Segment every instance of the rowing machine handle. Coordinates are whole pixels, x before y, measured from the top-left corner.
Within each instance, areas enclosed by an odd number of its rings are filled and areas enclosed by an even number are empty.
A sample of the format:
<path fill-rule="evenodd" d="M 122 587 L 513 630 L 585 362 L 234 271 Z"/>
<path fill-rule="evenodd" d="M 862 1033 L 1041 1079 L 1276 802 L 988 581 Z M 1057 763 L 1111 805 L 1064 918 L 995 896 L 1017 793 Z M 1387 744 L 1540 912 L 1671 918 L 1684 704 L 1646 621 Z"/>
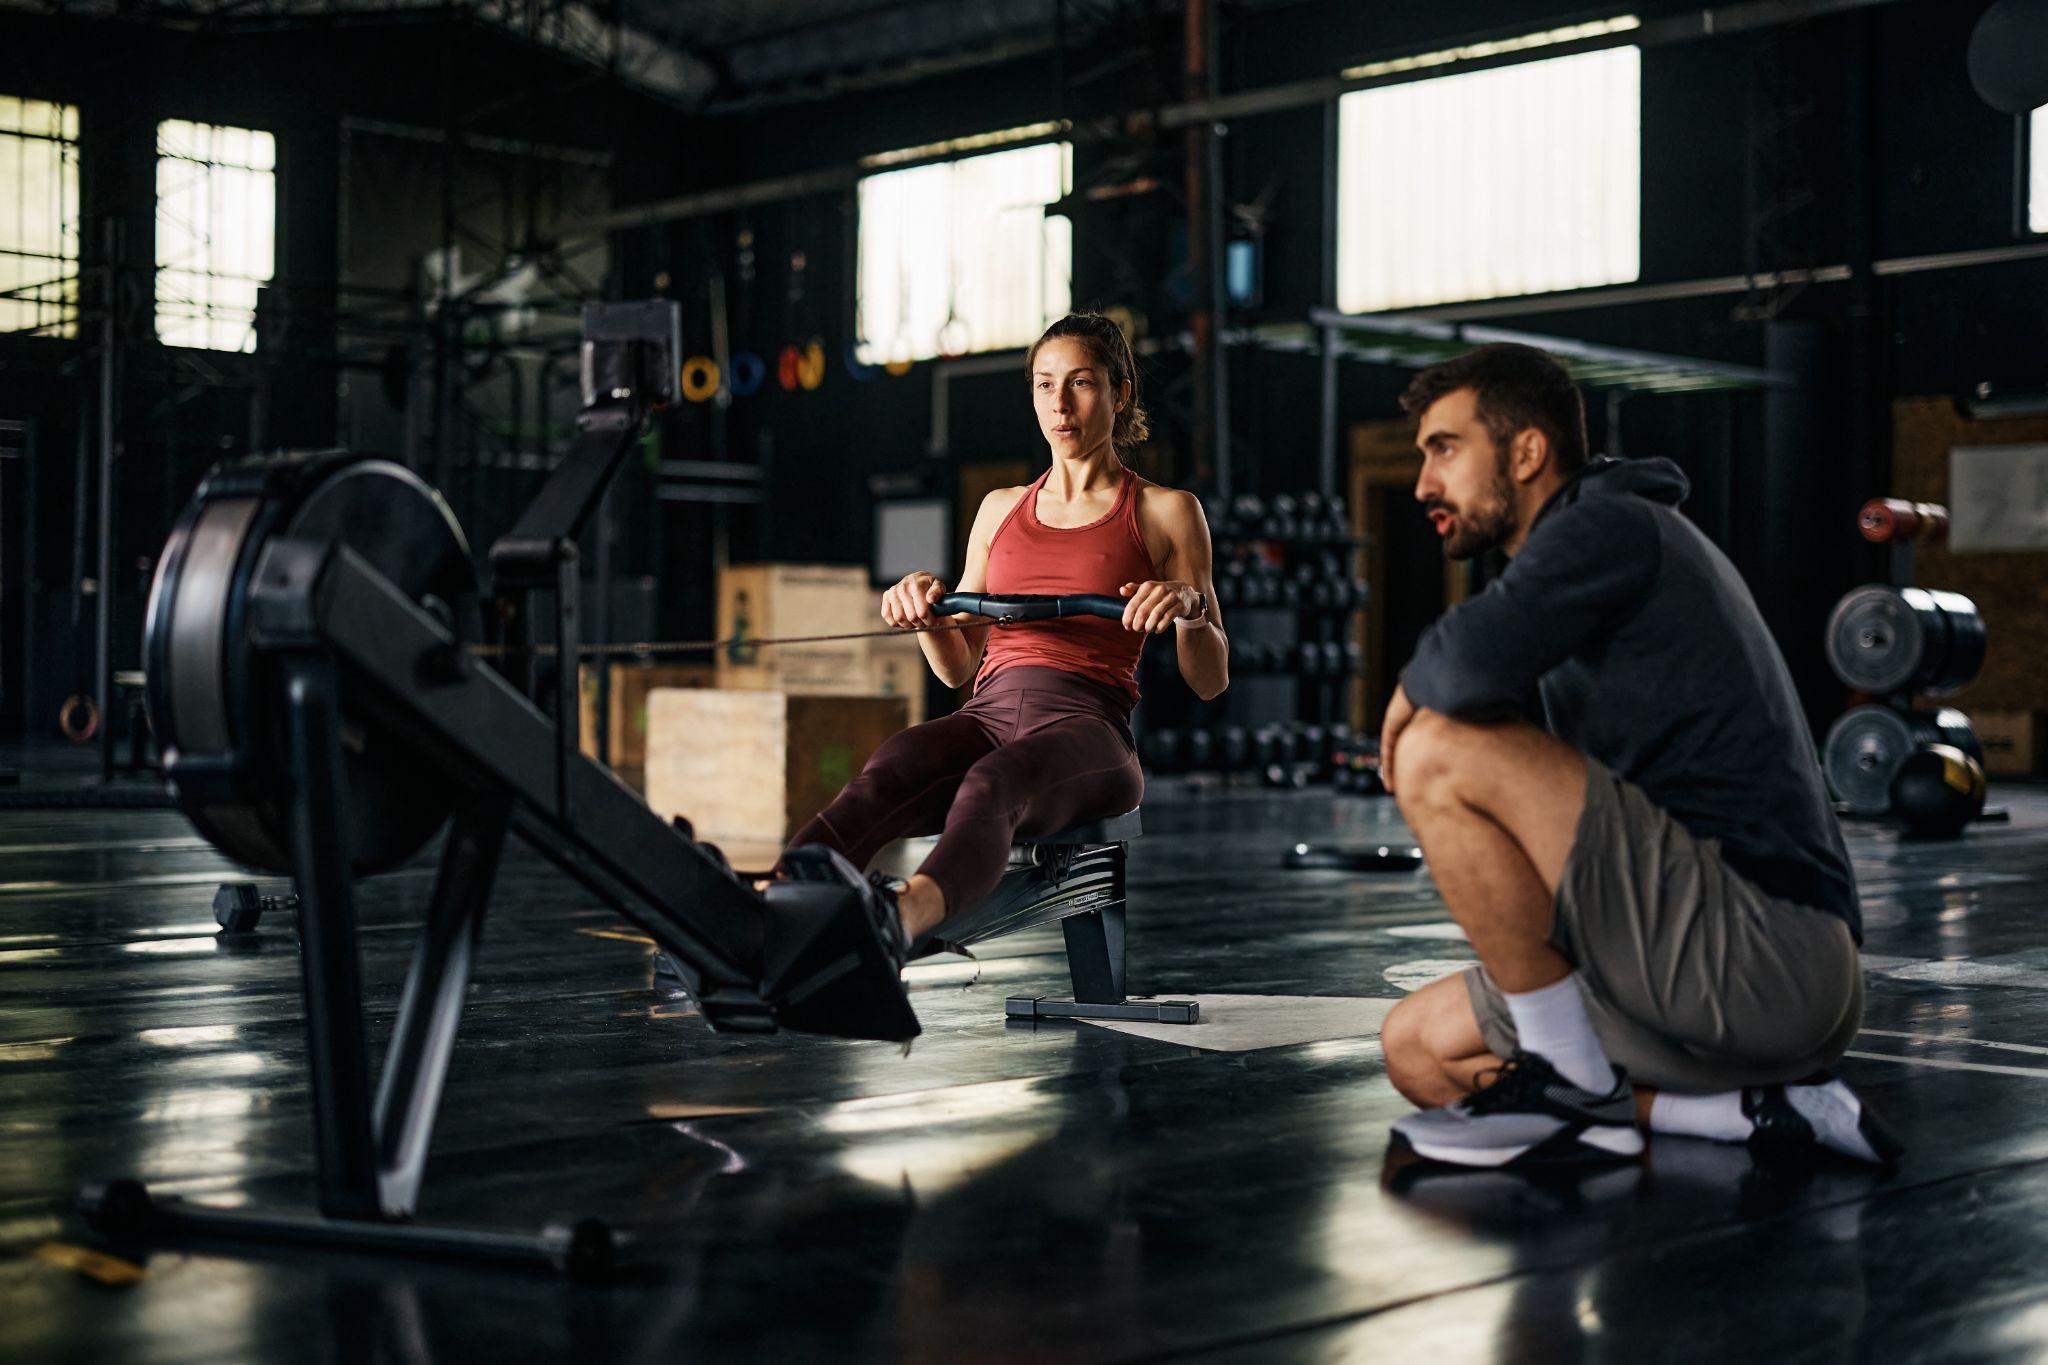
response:
<path fill-rule="evenodd" d="M 1047 619 L 1071 616 L 1091 616 L 1121 621 L 1126 605 L 1125 599 L 1105 594 L 1087 594 L 1062 596 L 956 593 L 947 593 L 933 604 L 934 613 L 947 615 L 962 614 L 975 615 L 1010 621 Z"/>

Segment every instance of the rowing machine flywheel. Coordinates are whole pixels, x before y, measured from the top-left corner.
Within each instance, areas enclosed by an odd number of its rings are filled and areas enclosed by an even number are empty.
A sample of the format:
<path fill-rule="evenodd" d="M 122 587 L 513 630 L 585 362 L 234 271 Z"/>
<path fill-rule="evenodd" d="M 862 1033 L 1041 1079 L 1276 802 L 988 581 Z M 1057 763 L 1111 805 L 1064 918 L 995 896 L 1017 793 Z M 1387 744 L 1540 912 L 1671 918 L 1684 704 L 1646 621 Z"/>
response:
<path fill-rule="evenodd" d="M 293 785 L 285 707 L 273 658 L 251 640 L 250 587 L 262 549 L 275 537 L 338 542 L 359 556 L 411 600 L 437 612 L 467 641 L 477 638 L 477 582 L 467 543 L 447 504 L 419 476 L 399 464 L 339 452 L 287 454 L 224 465 L 212 470 L 176 524 L 160 558 L 145 619 L 144 652 L 152 720 L 164 749 L 166 775 L 183 810 L 214 845 L 246 865 L 276 872 L 292 871 L 287 813 Z M 359 874 L 386 870 L 407 861 L 435 835 L 451 811 L 455 794 L 448 778 L 366 707 L 340 660 L 343 768 L 348 796 L 350 862 Z"/>

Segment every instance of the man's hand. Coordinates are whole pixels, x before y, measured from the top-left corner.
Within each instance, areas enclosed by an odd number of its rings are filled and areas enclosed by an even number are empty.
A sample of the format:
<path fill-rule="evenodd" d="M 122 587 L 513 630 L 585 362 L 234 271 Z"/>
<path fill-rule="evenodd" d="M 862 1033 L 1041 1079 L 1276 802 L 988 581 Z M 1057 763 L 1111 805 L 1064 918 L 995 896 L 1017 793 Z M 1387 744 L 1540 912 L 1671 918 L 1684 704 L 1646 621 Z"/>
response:
<path fill-rule="evenodd" d="M 1402 686 L 1398 686 L 1389 703 L 1382 724 L 1379 755 L 1379 771 L 1381 780 L 1389 794 L 1395 790 L 1394 762 L 1396 744 L 1401 733 L 1414 717 L 1416 710 Z"/>
<path fill-rule="evenodd" d="M 1128 600 L 1121 623 L 1128 630 L 1160 635 L 1170 628 L 1174 620 L 1194 616 L 1201 603 L 1201 592 L 1191 584 L 1177 581 L 1148 581 L 1140 584 L 1125 583 L 1118 592 Z"/>
<path fill-rule="evenodd" d="M 945 585 L 929 573 L 919 571 L 909 574 L 885 591 L 881 605 L 881 615 L 886 622 L 897 629 L 917 626 L 930 626 L 936 623 L 930 606 L 948 591 Z"/>

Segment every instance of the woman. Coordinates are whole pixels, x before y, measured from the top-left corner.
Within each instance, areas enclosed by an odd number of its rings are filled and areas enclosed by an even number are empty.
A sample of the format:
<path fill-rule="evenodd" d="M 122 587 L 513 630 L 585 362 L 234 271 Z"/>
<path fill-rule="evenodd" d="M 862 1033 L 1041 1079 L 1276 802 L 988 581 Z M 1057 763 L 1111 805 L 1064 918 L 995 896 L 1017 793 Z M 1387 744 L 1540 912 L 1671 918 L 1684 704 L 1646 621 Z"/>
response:
<path fill-rule="evenodd" d="M 1141 479 L 1123 458 L 1148 433 L 1134 356 L 1119 326 L 1099 314 L 1074 314 L 1050 326 L 1026 361 L 1039 425 L 1052 454 L 1051 468 L 1031 485 L 990 492 L 977 513 L 957 591 L 997 594 L 1116 594 L 1129 599 L 1121 622 L 1082 617 L 924 633 L 917 637 L 930 667 L 949 688 L 975 681 L 973 698 L 954 714 L 905 730 L 881 745 L 856 779 L 790 843 L 827 845 L 863 868 L 889 841 L 938 832 L 938 846 L 895 896 L 906 947 L 929 934 L 952 912 L 979 903 L 1001 878 L 1013 840 L 1135 809 L 1144 789 L 1128 719 L 1138 695 L 1136 668 L 1146 635 L 1175 631 L 1180 673 L 1205 700 L 1227 687 L 1227 644 L 1213 600 L 1211 539 L 1197 498 Z M 931 605 L 951 590 L 930 573 L 914 572 L 886 591 L 880 614 L 899 629 L 936 624 Z"/>

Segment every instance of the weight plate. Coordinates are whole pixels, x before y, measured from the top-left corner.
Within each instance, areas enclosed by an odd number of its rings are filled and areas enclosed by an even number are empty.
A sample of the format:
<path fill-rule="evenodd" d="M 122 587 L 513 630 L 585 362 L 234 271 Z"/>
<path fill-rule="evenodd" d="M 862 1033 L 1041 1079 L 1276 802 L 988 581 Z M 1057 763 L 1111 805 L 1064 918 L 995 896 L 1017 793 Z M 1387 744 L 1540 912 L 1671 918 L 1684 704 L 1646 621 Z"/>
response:
<path fill-rule="evenodd" d="M 1878 815 L 1890 810 L 1890 786 L 1899 765 L 1919 746 L 1911 719 L 1889 706 L 1875 704 L 1854 708 L 1839 718 L 1830 728 L 1823 744 L 1823 765 L 1826 778 L 1836 797 L 1855 814 Z"/>
<path fill-rule="evenodd" d="M 1881 695 L 1906 689 L 1923 667 L 1931 643 L 1942 642 L 1944 633 L 1939 614 L 1931 601 L 1915 602 L 1906 595 L 1914 592 L 1924 600 L 1927 594 L 1880 585 L 1871 585 L 1850 591 L 1833 609 L 1826 630 L 1826 651 L 1831 666 L 1843 683 L 1866 693 Z"/>
<path fill-rule="evenodd" d="M 1986 639 L 1983 621 L 1973 601 L 1960 594 L 1944 591 L 1929 591 L 1926 596 L 1943 620 L 1945 647 L 1938 665 L 1930 668 L 1921 684 L 1921 691 L 1934 694 L 1952 693 L 1968 684 L 1981 669 L 1985 654 Z"/>

